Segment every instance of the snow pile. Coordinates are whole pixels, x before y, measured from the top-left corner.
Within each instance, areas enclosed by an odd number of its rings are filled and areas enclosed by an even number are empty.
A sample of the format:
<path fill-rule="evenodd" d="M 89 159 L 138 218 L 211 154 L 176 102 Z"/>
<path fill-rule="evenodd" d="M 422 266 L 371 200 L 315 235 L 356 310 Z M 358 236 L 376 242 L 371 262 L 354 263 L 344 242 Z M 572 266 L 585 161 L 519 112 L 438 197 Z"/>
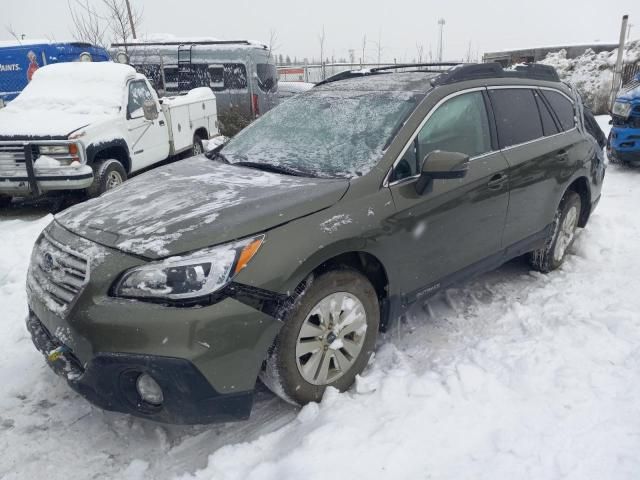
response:
<path fill-rule="evenodd" d="M 587 49 L 583 55 L 572 59 L 567 58 L 567 52 L 563 49 L 558 52 L 550 53 L 540 63 L 555 67 L 562 80 L 575 86 L 581 94 L 585 103 L 593 109 L 595 113 L 606 113 L 608 109 L 608 102 L 612 87 L 613 73 L 617 57 L 618 49 L 608 52 L 595 53 L 592 49 Z M 626 44 L 623 59 L 624 63 L 634 63 L 640 61 L 640 41 L 634 41 Z"/>
<path fill-rule="evenodd" d="M 49 65 L 36 70 L 32 80 L 19 96 L 0 112 L 0 135 L 65 135 L 76 129 L 109 116 L 118 114 L 123 104 L 126 82 L 137 75 L 131 66 L 107 62 L 74 62 Z"/>

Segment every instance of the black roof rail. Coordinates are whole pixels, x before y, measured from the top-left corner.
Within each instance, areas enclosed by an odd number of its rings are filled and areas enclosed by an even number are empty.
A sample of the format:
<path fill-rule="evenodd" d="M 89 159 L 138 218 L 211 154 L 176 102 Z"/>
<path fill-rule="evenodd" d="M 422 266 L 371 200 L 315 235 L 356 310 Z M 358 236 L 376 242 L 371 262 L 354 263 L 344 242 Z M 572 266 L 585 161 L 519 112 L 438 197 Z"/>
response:
<path fill-rule="evenodd" d="M 467 80 L 474 80 L 486 78 L 525 78 L 555 82 L 561 81 L 554 67 L 538 64 L 524 64 L 515 66 L 513 69 L 504 69 L 500 63 L 484 63 L 482 64 L 462 64 L 449 70 L 439 77 L 434 80 L 434 85 L 441 85 L 454 83 Z"/>
<path fill-rule="evenodd" d="M 347 70 L 334 75 L 316 84 L 316 86 L 352 78 L 380 74 L 390 74 L 392 70 L 405 69 L 405 73 L 413 72 L 434 73 L 442 74 L 432 80 L 433 86 L 449 84 L 470 80 L 497 78 L 524 78 L 554 82 L 561 81 L 554 67 L 538 64 L 525 64 L 517 65 L 512 69 L 505 69 L 498 63 L 467 64 L 463 63 L 421 63 L 419 64 L 401 64 L 358 70 Z M 436 68 L 449 67 L 446 69 L 438 69 Z"/>
<path fill-rule="evenodd" d="M 259 48 L 268 48 L 264 45 L 250 42 L 246 40 L 231 40 L 209 41 L 186 41 L 182 41 L 148 42 L 114 43 L 110 44 L 112 48 L 119 47 L 157 46 L 176 46 L 188 44 L 189 45 L 254 45 Z"/>

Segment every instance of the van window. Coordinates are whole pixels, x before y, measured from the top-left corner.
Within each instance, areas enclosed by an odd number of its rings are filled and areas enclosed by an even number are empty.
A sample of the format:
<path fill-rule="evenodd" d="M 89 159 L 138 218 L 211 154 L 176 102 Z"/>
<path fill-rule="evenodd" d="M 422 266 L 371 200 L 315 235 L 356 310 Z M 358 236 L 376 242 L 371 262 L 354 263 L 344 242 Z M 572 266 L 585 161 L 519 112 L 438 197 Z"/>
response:
<path fill-rule="evenodd" d="M 258 85 L 261 90 L 265 92 L 275 92 L 277 89 L 277 73 L 275 65 L 271 64 L 257 64 L 256 66 L 258 81 Z"/>
<path fill-rule="evenodd" d="M 569 130 L 575 127 L 575 114 L 573 104 L 563 95 L 557 92 L 547 90 L 543 90 L 542 93 L 549 103 L 556 114 L 560 123 L 560 125 L 563 131 Z"/>
<path fill-rule="evenodd" d="M 515 88 L 513 89 L 494 89 L 489 91 L 492 104 L 494 109 L 500 147 L 504 148 L 534 140 L 543 136 L 542 122 L 538 113 L 538 109 L 531 89 Z"/>
<path fill-rule="evenodd" d="M 534 94 L 542 122 L 543 132 L 545 136 L 553 135 L 559 133 L 560 131 L 546 103 L 542 98 L 538 92 L 534 92 Z"/>
<path fill-rule="evenodd" d="M 223 64 L 215 64 L 209 65 L 208 71 L 209 73 L 209 85 L 212 90 L 217 91 L 239 89 L 246 89 L 248 85 L 246 66 L 240 63 L 225 63 Z"/>

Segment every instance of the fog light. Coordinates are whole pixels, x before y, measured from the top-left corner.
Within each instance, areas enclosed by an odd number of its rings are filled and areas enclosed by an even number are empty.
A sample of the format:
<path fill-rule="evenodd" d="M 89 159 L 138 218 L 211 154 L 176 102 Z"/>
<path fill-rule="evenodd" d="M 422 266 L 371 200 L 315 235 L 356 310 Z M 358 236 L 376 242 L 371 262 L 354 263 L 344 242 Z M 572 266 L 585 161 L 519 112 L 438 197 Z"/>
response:
<path fill-rule="evenodd" d="M 136 387 L 138 393 L 143 400 L 149 404 L 158 406 L 162 404 L 163 400 L 163 395 L 161 387 L 158 384 L 149 374 L 142 374 L 137 378 Z"/>

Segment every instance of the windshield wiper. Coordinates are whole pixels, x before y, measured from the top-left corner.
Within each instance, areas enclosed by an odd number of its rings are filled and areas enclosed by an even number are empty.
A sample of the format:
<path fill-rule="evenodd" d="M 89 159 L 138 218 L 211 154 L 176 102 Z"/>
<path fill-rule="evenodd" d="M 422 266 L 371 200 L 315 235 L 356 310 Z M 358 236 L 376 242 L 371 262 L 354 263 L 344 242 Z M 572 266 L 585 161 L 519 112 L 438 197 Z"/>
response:
<path fill-rule="evenodd" d="M 246 161 L 241 161 L 232 163 L 233 165 L 247 167 L 270 172 L 283 174 L 292 176 L 309 177 L 316 177 L 309 172 L 305 172 L 294 169 L 287 166 L 256 162 Z"/>

